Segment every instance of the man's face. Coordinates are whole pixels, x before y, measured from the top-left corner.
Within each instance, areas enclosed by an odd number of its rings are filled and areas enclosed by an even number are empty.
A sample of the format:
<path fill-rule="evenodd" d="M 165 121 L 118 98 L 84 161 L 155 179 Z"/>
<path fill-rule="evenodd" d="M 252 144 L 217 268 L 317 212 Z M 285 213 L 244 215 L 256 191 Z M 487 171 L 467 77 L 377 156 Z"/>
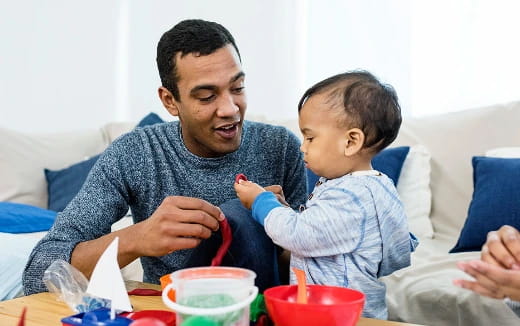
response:
<path fill-rule="evenodd" d="M 179 79 L 178 85 L 180 96 L 180 102 L 172 97 L 170 105 L 162 101 L 171 114 L 179 117 L 184 142 L 189 151 L 200 157 L 218 157 L 235 151 L 239 148 L 241 140 L 243 120 L 246 109 L 246 98 L 244 88 L 245 75 L 242 71 L 240 61 L 235 50 L 230 44 L 208 55 L 201 56 L 191 53 L 182 57 L 178 53 L 176 58 L 177 72 Z"/>

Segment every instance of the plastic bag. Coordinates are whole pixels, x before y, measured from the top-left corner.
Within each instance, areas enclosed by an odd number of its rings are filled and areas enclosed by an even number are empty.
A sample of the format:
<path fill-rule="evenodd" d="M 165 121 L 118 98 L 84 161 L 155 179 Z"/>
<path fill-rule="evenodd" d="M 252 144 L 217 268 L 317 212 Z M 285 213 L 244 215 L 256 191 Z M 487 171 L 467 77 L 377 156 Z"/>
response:
<path fill-rule="evenodd" d="M 43 280 L 50 293 L 55 293 L 76 313 L 91 311 L 103 307 L 110 308 L 110 300 L 104 299 L 87 294 L 86 290 L 88 286 L 88 280 L 81 272 L 64 260 L 56 260 L 50 265 L 44 273 Z"/>

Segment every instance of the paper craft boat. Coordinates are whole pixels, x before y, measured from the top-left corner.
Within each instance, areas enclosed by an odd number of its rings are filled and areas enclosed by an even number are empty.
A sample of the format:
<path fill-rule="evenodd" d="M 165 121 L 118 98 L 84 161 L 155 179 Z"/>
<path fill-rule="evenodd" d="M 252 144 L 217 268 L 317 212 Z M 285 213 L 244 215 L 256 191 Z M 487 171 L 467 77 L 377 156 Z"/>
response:
<path fill-rule="evenodd" d="M 103 253 L 96 264 L 86 291 L 87 293 L 104 299 L 111 300 L 111 305 L 110 318 L 114 320 L 116 312 L 126 311 L 128 312 L 132 311 L 132 307 L 127 292 L 121 272 L 119 267 L 117 258 L 119 237 L 116 237 Z"/>

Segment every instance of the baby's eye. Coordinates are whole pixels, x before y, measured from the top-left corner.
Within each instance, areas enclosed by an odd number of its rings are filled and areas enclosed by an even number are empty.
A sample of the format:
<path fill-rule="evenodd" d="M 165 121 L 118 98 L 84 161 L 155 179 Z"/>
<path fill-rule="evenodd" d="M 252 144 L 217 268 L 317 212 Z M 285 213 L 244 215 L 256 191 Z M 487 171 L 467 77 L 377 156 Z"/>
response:
<path fill-rule="evenodd" d="M 306 137 L 305 140 L 309 142 L 313 142 L 312 141 L 314 137 Z"/>

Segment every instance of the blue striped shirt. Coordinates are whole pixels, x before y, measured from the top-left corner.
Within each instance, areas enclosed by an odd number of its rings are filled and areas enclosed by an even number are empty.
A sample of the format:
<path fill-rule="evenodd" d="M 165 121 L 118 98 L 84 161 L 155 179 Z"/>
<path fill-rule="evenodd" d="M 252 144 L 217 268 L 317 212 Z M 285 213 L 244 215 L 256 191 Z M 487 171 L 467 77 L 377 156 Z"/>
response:
<path fill-rule="evenodd" d="M 291 266 L 305 271 L 308 283 L 346 287 L 359 290 L 365 294 L 366 298 L 363 316 L 386 320 L 387 314 L 385 299 L 386 286 L 378 278 L 410 265 L 410 254 L 417 244 L 415 237 L 409 233 L 406 216 L 401 202 L 392 181 L 384 174 L 375 175 L 348 175 L 335 179 L 328 180 L 321 178 L 310 197 L 305 210 L 298 212 L 277 203 L 273 193 L 266 192 L 257 197 L 253 205 L 253 217 L 264 225 L 267 233 L 275 243 L 291 252 Z M 291 272 L 291 283 L 296 283 L 295 275 Z"/>

